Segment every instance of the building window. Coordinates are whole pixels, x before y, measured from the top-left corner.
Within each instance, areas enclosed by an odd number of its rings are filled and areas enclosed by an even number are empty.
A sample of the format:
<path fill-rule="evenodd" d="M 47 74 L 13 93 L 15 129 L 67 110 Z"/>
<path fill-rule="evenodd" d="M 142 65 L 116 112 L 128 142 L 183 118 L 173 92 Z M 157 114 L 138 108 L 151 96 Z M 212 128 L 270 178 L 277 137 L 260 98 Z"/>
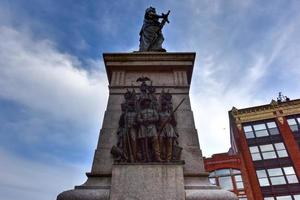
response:
<path fill-rule="evenodd" d="M 240 199 L 246 199 L 245 191 L 244 190 L 244 186 L 240 170 L 227 168 L 228 169 L 221 169 L 210 172 L 209 179 L 211 184 L 214 185 L 220 186 L 223 189 L 231 191 L 237 194 Z"/>
<path fill-rule="evenodd" d="M 247 200 L 247 199 L 246 195 L 241 195 L 243 196 L 238 196 L 238 199 L 241 200 Z"/>
<path fill-rule="evenodd" d="M 256 172 L 259 182 L 260 186 L 269 186 L 270 184 L 266 171 L 267 170 L 257 170 Z"/>
<path fill-rule="evenodd" d="M 282 142 L 281 143 L 269 144 L 254 146 L 250 146 L 249 148 L 252 158 L 253 161 L 271 159 L 284 157 L 288 157 L 287 150 L 286 152 L 285 146 Z"/>
<path fill-rule="evenodd" d="M 294 199 L 295 200 L 300 200 L 300 194 L 296 195 L 293 195 Z"/>
<path fill-rule="evenodd" d="M 215 178 L 209 178 L 210 184 L 215 185 L 217 185 L 216 180 Z"/>
<path fill-rule="evenodd" d="M 286 177 L 287 181 L 289 184 L 294 183 L 298 183 L 298 180 L 294 170 L 293 167 L 284 167 L 283 170 L 284 168 L 284 173 Z"/>
<path fill-rule="evenodd" d="M 274 144 L 276 151 L 276 152 L 279 158 L 280 157 L 288 157 L 287 150 L 286 152 L 285 145 L 282 143 L 276 143 Z"/>
<path fill-rule="evenodd" d="M 285 196 L 281 196 L 269 197 L 265 197 L 264 200 L 300 200 L 300 195 L 287 195 Z"/>
<path fill-rule="evenodd" d="M 259 124 L 253 125 L 253 127 L 255 134 L 256 137 L 262 137 L 267 136 L 269 135 L 267 129 L 266 125 L 264 122 L 263 124 Z"/>
<path fill-rule="evenodd" d="M 231 176 L 223 176 L 225 177 L 220 177 L 218 178 L 219 182 L 219 186 L 224 189 L 227 190 L 231 190 L 233 189 L 233 185 Z"/>
<path fill-rule="evenodd" d="M 263 186 L 278 185 L 287 184 L 298 183 L 298 180 L 294 170 L 293 167 L 289 166 L 291 167 L 275 168 L 258 170 L 256 171 L 260 186 L 265 187 Z"/>
<path fill-rule="evenodd" d="M 288 195 L 286 196 L 278 196 L 277 195 L 276 200 L 292 200 L 292 196 Z"/>
<path fill-rule="evenodd" d="M 251 126 L 244 126 L 244 132 L 247 139 L 254 138 L 255 138 L 255 136 L 253 130 Z"/>
<path fill-rule="evenodd" d="M 234 178 L 235 176 L 236 185 L 237 189 L 244 189 L 244 184 L 243 183 L 242 176 L 240 175 L 235 175 Z"/>
<path fill-rule="evenodd" d="M 273 121 L 269 122 L 261 123 L 257 123 L 252 125 L 247 125 L 243 127 L 246 138 L 248 139 L 260 137 L 265 137 L 271 135 L 278 135 L 279 133 L 276 123 Z"/>
<path fill-rule="evenodd" d="M 297 133 L 299 133 L 300 127 L 299 129 L 300 125 L 300 117 L 293 117 L 295 118 L 291 118 L 287 119 L 288 124 L 292 132 Z"/>
<path fill-rule="evenodd" d="M 229 190 L 233 190 L 233 183 L 232 176 L 236 173 L 231 169 L 218 169 L 220 170 L 216 170 L 210 173 L 209 179 L 211 183 L 211 184 L 219 186 L 224 189 Z"/>
<path fill-rule="evenodd" d="M 286 184 L 286 180 L 285 179 L 284 174 L 281 168 L 275 168 L 271 169 L 268 169 L 267 171 L 269 175 L 270 180 L 272 185 L 279 185 Z"/>

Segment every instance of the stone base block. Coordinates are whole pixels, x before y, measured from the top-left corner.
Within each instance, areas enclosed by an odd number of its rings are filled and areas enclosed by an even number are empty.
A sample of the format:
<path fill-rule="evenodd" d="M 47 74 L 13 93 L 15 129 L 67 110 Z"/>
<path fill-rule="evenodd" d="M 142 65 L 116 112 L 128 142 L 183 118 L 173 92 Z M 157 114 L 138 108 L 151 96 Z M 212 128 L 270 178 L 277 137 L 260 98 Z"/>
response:
<path fill-rule="evenodd" d="M 57 196 L 57 200 L 108 200 L 109 198 L 109 189 L 73 189 L 75 190 L 70 190 L 63 192 Z"/>
<path fill-rule="evenodd" d="M 203 189 L 198 188 L 200 189 L 185 190 L 186 192 L 186 200 L 238 200 L 237 196 L 234 193 L 227 191 L 219 189 L 213 189 L 205 188 L 207 189 L 201 188 Z"/>
<path fill-rule="evenodd" d="M 114 165 L 112 173 L 112 184 L 111 191 L 110 200 L 177 200 L 184 200 L 185 198 L 183 170 L 182 164 L 125 164 L 123 165 Z"/>
<path fill-rule="evenodd" d="M 237 200 L 237 196 L 232 193 L 221 189 L 215 186 L 209 185 L 208 174 L 204 173 L 196 175 L 189 175 L 184 178 L 183 171 L 183 162 L 165 164 L 160 163 L 134 164 L 123 164 L 113 165 L 113 169 L 112 174 L 97 174 L 87 173 L 88 179 L 84 184 L 75 187 L 75 189 L 66 191 L 58 195 L 57 200 Z"/>

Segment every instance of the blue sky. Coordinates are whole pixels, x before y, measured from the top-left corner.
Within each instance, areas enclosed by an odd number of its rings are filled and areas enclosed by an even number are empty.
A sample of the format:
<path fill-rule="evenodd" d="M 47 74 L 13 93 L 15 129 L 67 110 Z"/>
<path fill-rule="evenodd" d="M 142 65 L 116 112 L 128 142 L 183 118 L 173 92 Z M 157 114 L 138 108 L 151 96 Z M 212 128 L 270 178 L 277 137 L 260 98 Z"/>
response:
<path fill-rule="evenodd" d="M 197 53 L 191 89 L 191 100 L 202 151 L 205 156 L 229 150 L 228 112 L 233 106 L 240 108 L 269 103 L 281 91 L 292 99 L 300 97 L 299 79 L 300 73 L 300 26 L 299 1 L 291 1 L 275 0 L 271 1 L 229 0 L 144 1 L 136 0 L 95 1 L 89 0 L 75 1 L 1 0 L 0 5 L 0 166 L 0 192 L 2 199 L 47 200 L 54 199 L 59 192 L 80 184 L 85 180 L 84 173 L 90 170 L 94 150 L 96 146 L 108 95 L 107 81 L 101 56 L 103 52 L 131 52 L 138 49 L 139 33 L 145 9 L 152 4 L 160 13 L 171 9 L 170 24 L 166 25 L 163 31 L 165 38 L 164 46 L 169 52 L 182 51 L 193 51 Z"/>

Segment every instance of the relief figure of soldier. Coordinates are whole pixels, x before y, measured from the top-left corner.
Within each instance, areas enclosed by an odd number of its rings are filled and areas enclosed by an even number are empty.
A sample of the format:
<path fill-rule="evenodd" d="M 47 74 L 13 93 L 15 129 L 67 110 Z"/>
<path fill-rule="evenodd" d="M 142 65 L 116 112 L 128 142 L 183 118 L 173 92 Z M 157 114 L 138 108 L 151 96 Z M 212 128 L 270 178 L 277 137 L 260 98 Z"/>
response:
<path fill-rule="evenodd" d="M 137 161 L 137 118 L 137 114 L 135 110 L 135 102 L 133 101 L 129 101 L 127 105 L 127 110 L 126 110 L 124 118 L 125 118 L 125 125 L 126 134 L 127 153 L 128 151 L 130 161 L 133 162 Z"/>
<path fill-rule="evenodd" d="M 153 160 L 158 162 L 162 161 L 160 157 L 160 149 L 159 145 L 158 134 L 156 126 L 157 121 L 158 123 L 159 117 L 157 111 L 152 108 L 151 107 L 151 99 L 148 97 L 144 97 L 141 101 L 141 111 L 138 113 L 137 120 L 140 126 L 138 132 L 138 136 L 141 141 L 142 150 L 143 156 L 143 161 L 144 161 L 148 162 Z"/>
<path fill-rule="evenodd" d="M 137 128 L 137 114 L 135 110 L 135 102 L 133 101 L 129 101 L 125 103 L 121 103 L 122 113 L 119 120 L 119 127 L 117 132 L 118 138 L 117 146 L 113 146 L 111 152 L 118 162 L 136 162 L 137 160 Z"/>
<path fill-rule="evenodd" d="M 161 110 L 159 113 L 159 125 L 160 139 L 161 149 L 163 153 L 163 159 L 167 161 L 168 162 L 173 160 L 173 152 L 174 142 L 177 136 L 176 132 L 175 131 L 176 123 L 173 112 L 169 108 L 169 106 L 167 102 L 162 102 L 161 105 Z"/>
<path fill-rule="evenodd" d="M 119 120 L 119 125 L 117 133 L 118 137 L 118 139 L 117 146 L 113 146 L 111 152 L 117 161 L 121 162 L 125 162 L 128 161 L 128 153 L 126 149 L 126 145 L 127 146 L 125 138 L 126 138 L 125 120 L 126 104 L 124 103 L 121 104 L 121 109 L 122 113 Z"/>

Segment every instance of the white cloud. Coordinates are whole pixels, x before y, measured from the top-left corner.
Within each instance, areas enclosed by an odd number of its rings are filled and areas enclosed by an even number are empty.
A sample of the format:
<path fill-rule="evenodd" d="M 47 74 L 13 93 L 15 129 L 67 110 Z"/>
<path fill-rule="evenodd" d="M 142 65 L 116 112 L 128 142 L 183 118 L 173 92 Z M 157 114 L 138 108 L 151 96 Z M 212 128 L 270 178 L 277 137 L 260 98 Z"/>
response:
<path fill-rule="evenodd" d="M 28 144 L 32 144 L 45 142 L 61 143 L 63 143 L 59 145 L 64 146 L 63 142 L 78 141 L 82 143 L 89 141 L 90 148 L 94 148 L 96 140 L 84 132 L 75 136 L 66 141 L 67 136 L 62 134 L 73 134 L 72 132 L 68 133 L 53 133 L 50 135 L 45 135 L 49 123 L 60 121 L 70 121 L 78 127 L 94 127 L 95 134 L 92 136 L 97 137 L 102 116 L 105 109 L 108 93 L 106 76 L 101 68 L 100 70 L 99 61 L 90 60 L 86 62 L 93 66 L 91 71 L 84 70 L 82 64 L 73 56 L 59 52 L 51 41 L 47 40 L 37 41 L 32 38 L 30 32 L 21 31 L 9 26 L 0 26 L 0 98 L 15 102 L 29 108 L 30 112 L 42 114 L 11 125 L 17 130 L 23 127 L 24 129 L 20 131 L 19 139 Z M 46 200 L 55 199 L 58 194 L 64 190 L 73 188 L 75 185 L 82 184 L 85 178 L 83 173 L 90 170 L 90 162 L 85 161 L 78 166 L 74 166 L 68 162 L 62 163 L 62 158 L 52 155 L 51 152 L 36 152 L 43 155 L 44 159 L 50 161 L 46 164 L 34 159 L 27 160 L 4 150 L 0 148 L 1 165 L 0 166 L 0 191 L 2 199 L 20 199 L 20 197 L 25 200 Z M 39 135 L 34 134 L 30 129 L 35 130 Z M 74 144 L 74 152 L 76 147 L 81 144 Z M 47 116 L 43 118 L 35 118 L 37 116 Z M 62 152 L 62 157 L 66 155 Z M 57 149 L 56 151 L 64 151 Z"/>
<path fill-rule="evenodd" d="M 48 165 L 24 159 L 0 149 L 1 164 L 0 167 L 0 187 L 1 199 L 19 199 L 22 197 L 23 200 L 51 200 L 56 199 L 56 196 L 61 192 L 68 189 L 72 189 L 76 185 L 80 185 L 87 179 L 83 176 L 86 169 L 87 171 L 89 166 L 85 166 L 81 165 L 80 166 L 64 165 L 63 162 L 60 166 L 54 165 Z"/>
<path fill-rule="evenodd" d="M 296 84 L 296 80 L 290 81 L 297 77 L 292 73 L 299 73 L 299 53 L 297 45 L 291 45 L 294 41 L 298 41 L 296 36 L 300 31 L 297 25 L 299 22 L 298 20 L 286 22 L 287 16 L 282 16 L 276 26 L 266 32 L 266 39 L 257 41 L 248 45 L 246 53 L 242 54 L 243 49 L 236 49 L 231 43 L 239 38 L 243 38 L 244 31 L 238 30 L 242 20 L 237 20 L 237 28 L 228 33 L 224 33 L 224 39 L 217 38 L 207 42 L 200 38 L 193 36 L 187 35 L 185 44 L 192 44 L 187 49 L 193 49 L 198 53 L 193 76 L 191 96 L 192 107 L 194 111 L 196 126 L 198 131 L 201 148 L 204 156 L 209 156 L 216 153 L 226 152 L 230 146 L 230 136 L 228 112 L 233 107 L 242 108 L 270 103 L 269 102 L 278 94 L 276 92 L 282 91 L 286 85 L 280 87 L 280 83 L 267 82 L 270 75 L 277 76 L 285 75 L 285 81 Z M 299 90 L 293 87 L 287 95 L 299 98 Z M 200 22 L 193 24 L 193 28 L 200 32 L 203 25 L 200 19 Z M 214 30 L 214 24 L 206 23 L 207 30 L 201 30 L 205 33 Z M 244 19 L 247 12 L 243 13 L 239 12 L 240 19 Z M 242 5 L 243 9 L 247 9 L 250 4 Z M 285 66 L 276 66 L 276 64 L 284 62 Z M 230 42 L 223 42 L 225 38 L 229 38 Z M 272 91 L 265 89 L 272 85 Z M 230 52 L 225 50 L 230 46 Z M 212 11 L 213 15 L 217 14 Z M 242 28 L 250 28 L 246 26 Z M 286 66 L 294 66 L 289 68 Z"/>
<path fill-rule="evenodd" d="M 0 33 L 0 97 L 20 103 L 40 112 L 45 112 L 57 119 L 65 119 L 72 120 L 78 123 L 85 123 L 90 121 L 94 122 L 102 115 L 106 105 L 102 103 L 106 101 L 108 92 L 107 85 L 108 85 L 106 75 L 98 69 L 90 72 L 83 69 L 80 62 L 73 56 L 59 52 L 51 41 L 46 40 L 38 41 L 32 39 L 29 32 L 21 32 L 10 27 L 4 26 L 0 26 Z"/>

